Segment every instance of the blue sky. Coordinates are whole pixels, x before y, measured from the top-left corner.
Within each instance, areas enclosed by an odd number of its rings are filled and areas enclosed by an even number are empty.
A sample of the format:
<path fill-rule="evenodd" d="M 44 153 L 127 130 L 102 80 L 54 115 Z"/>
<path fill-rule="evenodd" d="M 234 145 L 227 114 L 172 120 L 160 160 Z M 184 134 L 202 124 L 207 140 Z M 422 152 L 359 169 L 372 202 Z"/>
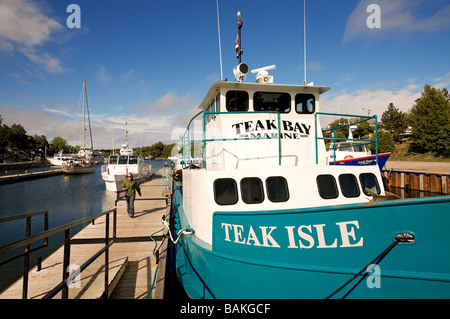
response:
<path fill-rule="evenodd" d="M 63 136 L 71 145 L 80 144 L 81 119 L 79 102 L 83 79 L 87 81 L 88 96 L 95 148 L 110 148 L 113 136 L 117 148 L 124 140 L 125 121 L 128 122 L 129 141 L 133 148 L 158 142 L 170 143 L 175 129 L 183 128 L 214 81 L 220 80 L 219 48 L 217 22 L 216 0 L 67 0 L 0 0 L 0 114 L 6 124 L 21 123 L 30 135 L 43 134 L 50 140 L 56 136 Z M 357 114 L 382 114 L 390 102 L 403 111 L 409 110 L 422 91 L 425 83 L 441 88 L 450 86 L 450 3 L 446 0 L 307 0 L 307 82 L 332 88 L 321 97 L 321 111 Z M 237 30 L 237 10 L 243 14 L 242 45 L 244 52 L 242 59 L 252 69 L 276 63 L 278 69 L 271 71 L 276 83 L 299 84 L 303 83 L 303 0 L 219 0 L 223 70 L 223 77 L 234 81 L 232 70 L 237 63 L 234 47 Z M 70 14 L 66 8 L 73 3 L 80 7 L 81 28 L 68 28 L 66 21 Z M 380 7 L 381 28 L 368 28 L 367 23 L 369 3 Z M 254 76 L 249 73 L 246 82 L 254 82 Z"/>

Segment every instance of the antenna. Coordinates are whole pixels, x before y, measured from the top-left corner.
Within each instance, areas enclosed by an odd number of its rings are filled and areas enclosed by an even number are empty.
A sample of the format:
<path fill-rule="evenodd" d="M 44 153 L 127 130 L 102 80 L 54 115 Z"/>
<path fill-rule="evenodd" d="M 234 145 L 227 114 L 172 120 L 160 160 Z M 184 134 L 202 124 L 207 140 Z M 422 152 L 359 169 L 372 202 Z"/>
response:
<path fill-rule="evenodd" d="M 217 14 L 218 33 L 219 45 L 219 49 L 220 63 L 221 81 L 223 80 L 222 62 L 221 44 L 220 28 L 219 13 L 219 7 L 218 0 L 216 0 Z"/>
<path fill-rule="evenodd" d="M 303 85 L 306 85 L 306 0 L 304 0 L 304 78 Z"/>

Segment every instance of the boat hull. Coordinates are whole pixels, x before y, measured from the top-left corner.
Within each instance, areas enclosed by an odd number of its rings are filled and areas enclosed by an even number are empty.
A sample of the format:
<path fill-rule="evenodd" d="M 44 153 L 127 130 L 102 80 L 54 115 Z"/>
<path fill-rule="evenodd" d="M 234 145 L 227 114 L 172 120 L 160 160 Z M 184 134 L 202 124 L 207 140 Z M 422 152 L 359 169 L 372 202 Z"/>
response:
<path fill-rule="evenodd" d="M 352 166 L 369 165 L 375 165 L 376 163 L 376 155 L 371 155 L 369 156 L 354 158 L 345 159 L 336 161 L 337 162 L 331 161 L 328 163 L 331 165 L 348 165 Z M 391 153 L 381 153 L 383 154 L 378 154 L 378 165 L 380 169 L 382 169 L 386 163 Z"/>
<path fill-rule="evenodd" d="M 450 225 L 450 196 L 434 197 L 378 202 L 371 205 L 357 204 L 289 210 L 247 212 L 214 212 L 212 245 L 206 244 L 193 234 L 182 235 L 175 247 L 177 275 L 187 294 L 193 298 L 326 298 L 343 285 L 393 243 L 396 233 L 409 233 L 415 236 L 415 243 L 399 243 L 384 257 L 371 274 L 364 273 L 332 297 L 335 298 L 450 298 L 450 245 L 445 235 Z M 174 215 L 173 228 L 174 235 L 189 225 L 184 214 L 180 189 L 175 189 L 172 206 Z"/>
<path fill-rule="evenodd" d="M 84 167 L 63 167 L 62 170 L 64 174 L 70 175 L 81 174 L 85 174 L 94 172 L 95 166 L 86 166 Z"/>

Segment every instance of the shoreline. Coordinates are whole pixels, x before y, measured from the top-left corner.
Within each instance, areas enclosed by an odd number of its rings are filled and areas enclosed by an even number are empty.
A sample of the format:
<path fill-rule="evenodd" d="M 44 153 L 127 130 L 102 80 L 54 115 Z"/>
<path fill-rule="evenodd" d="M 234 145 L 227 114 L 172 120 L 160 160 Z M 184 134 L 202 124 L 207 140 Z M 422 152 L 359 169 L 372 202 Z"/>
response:
<path fill-rule="evenodd" d="M 388 159 L 383 169 L 386 170 L 403 171 L 416 172 L 430 174 L 450 175 L 450 162 L 425 162 L 417 161 L 392 161 Z"/>

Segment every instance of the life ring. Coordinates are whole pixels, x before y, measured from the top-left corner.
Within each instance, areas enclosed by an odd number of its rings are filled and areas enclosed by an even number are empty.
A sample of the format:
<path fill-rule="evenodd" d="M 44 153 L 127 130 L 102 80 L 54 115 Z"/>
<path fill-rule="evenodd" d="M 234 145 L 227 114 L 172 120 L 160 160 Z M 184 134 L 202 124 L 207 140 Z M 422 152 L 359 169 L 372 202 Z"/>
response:
<path fill-rule="evenodd" d="M 353 159 L 353 156 L 351 155 L 347 155 L 343 158 L 346 160 L 349 159 Z"/>

